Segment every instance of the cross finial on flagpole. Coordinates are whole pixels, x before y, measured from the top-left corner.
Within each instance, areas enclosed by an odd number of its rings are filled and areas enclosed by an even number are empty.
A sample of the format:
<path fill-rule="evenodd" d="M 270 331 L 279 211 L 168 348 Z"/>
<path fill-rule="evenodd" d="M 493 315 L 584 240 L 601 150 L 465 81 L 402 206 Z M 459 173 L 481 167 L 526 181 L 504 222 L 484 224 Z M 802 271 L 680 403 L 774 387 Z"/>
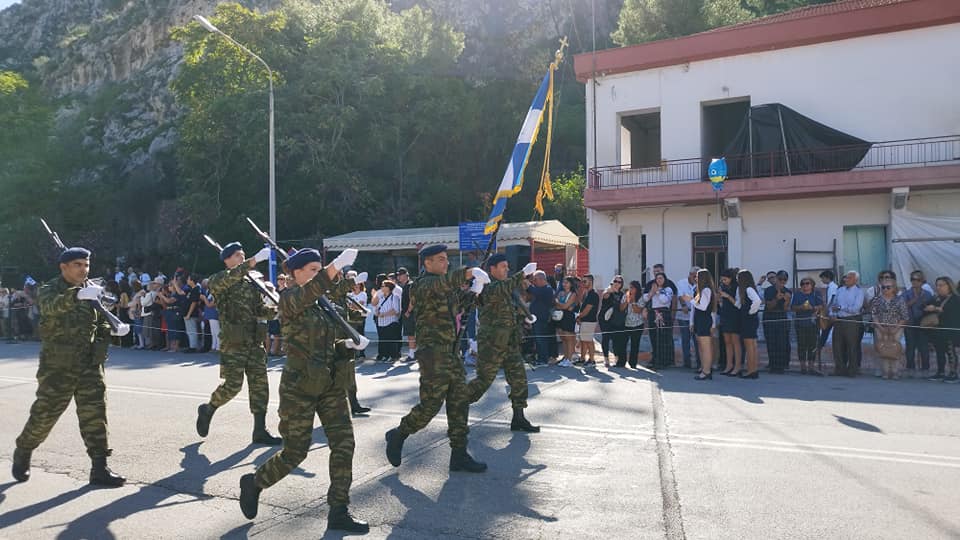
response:
<path fill-rule="evenodd" d="M 563 59 L 565 49 L 568 47 L 568 39 L 566 35 L 559 40 L 560 47 L 555 53 L 555 61 L 558 63 Z"/>

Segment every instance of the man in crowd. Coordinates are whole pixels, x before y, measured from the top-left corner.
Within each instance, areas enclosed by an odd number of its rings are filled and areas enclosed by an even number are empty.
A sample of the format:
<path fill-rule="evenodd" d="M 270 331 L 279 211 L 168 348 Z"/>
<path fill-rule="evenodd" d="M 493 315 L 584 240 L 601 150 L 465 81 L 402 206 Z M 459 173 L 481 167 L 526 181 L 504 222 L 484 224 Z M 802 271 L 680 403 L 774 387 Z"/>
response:
<path fill-rule="evenodd" d="M 551 363 L 555 360 L 556 354 L 555 350 L 556 344 L 555 330 L 551 320 L 551 316 L 554 308 L 555 290 L 548 284 L 546 273 L 538 269 L 533 275 L 532 284 L 527 288 L 527 292 L 531 299 L 530 311 L 537 319 L 532 326 L 535 339 L 537 362 L 541 364 Z"/>
<path fill-rule="evenodd" d="M 678 291 L 677 310 L 675 319 L 680 329 L 682 355 L 683 359 L 683 367 L 688 368 L 694 367 L 691 355 L 691 332 L 690 323 L 692 315 L 692 304 L 696 291 L 696 278 L 700 268 L 695 266 L 690 269 L 687 279 L 681 281 L 678 285 Z M 696 368 L 699 369 L 699 346 L 695 338 L 693 340 L 694 350 L 696 354 Z"/>
<path fill-rule="evenodd" d="M 403 292 L 408 290 L 411 282 L 408 271 L 404 266 L 397 270 L 397 283 L 401 290 L 400 294 L 401 304 L 401 317 L 402 335 L 407 338 L 408 348 L 407 361 L 411 362 L 414 360 L 416 351 L 416 342 L 415 331 L 416 327 L 415 320 L 410 303 L 410 295 Z"/>
<path fill-rule="evenodd" d="M 933 299 L 933 295 L 924 288 L 925 280 L 923 272 L 916 270 L 910 274 L 910 286 L 902 294 L 911 318 L 905 330 L 906 350 L 906 365 L 908 377 L 914 375 L 926 378 L 929 374 L 929 346 L 926 332 L 920 326 L 920 321 L 925 313 L 924 306 Z M 919 359 L 919 367 L 915 362 Z"/>
<path fill-rule="evenodd" d="M 835 319 L 833 348 L 835 368 L 834 375 L 855 377 L 859 369 L 858 359 L 861 353 L 862 325 L 862 313 L 864 302 L 864 293 L 858 285 L 860 275 L 855 271 L 850 271 L 844 277 L 844 286 L 839 288 L 833 302 L 829 308 L 830 315 Z"/>

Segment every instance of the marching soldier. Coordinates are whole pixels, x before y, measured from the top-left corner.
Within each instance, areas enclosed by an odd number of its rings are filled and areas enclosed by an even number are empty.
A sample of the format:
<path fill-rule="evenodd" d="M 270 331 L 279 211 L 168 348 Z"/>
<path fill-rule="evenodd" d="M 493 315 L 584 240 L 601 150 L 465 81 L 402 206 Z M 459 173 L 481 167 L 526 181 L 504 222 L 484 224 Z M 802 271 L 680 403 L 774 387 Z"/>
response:
<path fill-rule="evenodd" d="M 106 460 L 113 450 L 108 448 L 104 374 L 104 369 L 111 332 L 109 324 L 86 300 L 99 300 L 103 288 L 87 283 L 91 252 L 83 248 L 75 247 L 65 250 L 59 257 L 60 276 L 44 284 L 39 292 L 41 347 L 39 360 L 37 397 L 31 408 L 29 418 L 16 442 L 12 472 L 18 482 L 29 481 L 31 454 L 45 439 L 70 402 L 75 399 L 81 435 L 92 462 L 89 484 L 111 487 L 123 486 L 125 478 L 115 474 L 107 467 Z"/>
<path fill-rule="evenodd" d="M 399 426 L 386 433 L 386 456 L 394 467 L 401 465 L 402 448 L 406 438 L 424 428 L 437 413 L 445 400 L 448 422 L 448 434 L 452 450 L 449 467 L 451 471 L 485 472 L 487 465 L 476 461 L 467 453 L 468 413 L 464 366 L 456 354 L 457 338 L 453 308 L 462 284 L 470 278 L 474 279 L 473 291 L 478 293 L 489 280 L 486 273 L 478 268 L 448 270 L 449 263 L 445 245 L 433 245 L 419 251 L 426 271 L 409 288 L 417 322 L 416 333 L 416 358 L 420 367 L 420 402 L 401 421 Z"/>
<path fill-rule="evenodd" d="M 223 381 L 211 396 L 210 401 L 199 406 L 196 424 L 197 433 L 202 437 L 207 437 L 212 416 L 217 409 L 228 402 L 240 392 L 246 375 L 249 394 L 249 408 L 254 417 L 252 442 L 256 444 L 279 445 L 282 441 L 267 431 L 265 421 L 269 393 L 267 371 L 267 356 L 263 345 L 266 334 L 266 324 L 259 321 L 275 317 L 275 308 L 269 308 L 265 305 L 260 292 L 244 278 L 248 271 L 269 258 L 270 248 L 263 248 L 253 258 L 247 259 L 240 243 L 234 242 L 223 247 L 220 256 L 226 269 L 208 278 L 209 288 L 216 299 L 220 323 L 220 376 Z"/>
<path fill-rule="evenodd" d="M 540 428 L 531 424 L 523 414 L 527 405 L 528 389 L 525 366 L 521 353 L 522 324 L 514 298 L 514 291 L 522 285 L 526 276 L 536 271 L 537 263 L 529 263 L 521 271 L 509 277 L 509 264 L 504 254 L 495 254 L 488 260 L 491 283 L 484 287 L 480 297 L 478 344 L 479 355 L 476 370 L 476 377 L 467 384 L 467 393 L 470 404 L 477 402 L 491 385 L 502 365 L 510 390 L 509 395 L 513 409 L 511 431 L 539 432 Z"/>
<path fill-rule="evenodd" d="M 365 348 L 370 342 L 363 337 L 361 344 L 354 344 L 333 319 L 320 308 L 317 301 L 325 292 L 336 288 L 333 279 L 342 268 L 352 263 L 356 256 L 356 250 L 345 250 L 327 268 L 322 266 L 320 253 L 313 249 L 301 249 L 286 260 L 285 265 L 295 284 L 282 291 L 279 309 L 283 332 L 288 348 L 287 361 L 280 381 L 279 396 L 280 432 L 283 438 L 283 449 L 258 468 L 255 474 L 245 474 L 240 481 L 240 504 L 243 514 L 250 519 L 256 517 L 260 492 L 273 485 L 288 474 L 306 458 L 311 443 L 315 415 L 320 417 L 331 453 L 329 463 L 330 486 L 327 495 L 330 511 L 327 525 L 331 529 L 365 533 L 370 529 L 368 524 L 353 517 L 348 510 L 350 485 L 352 481 L 352 464 L 355 442 L 346 395 L 352 375 L 352 366 L 342 358 L 351 358 L 354 350 Z"/>
<path fill-rule="evenodd" d="M 334 290 L 329 291 L 328 297 L 344 310 L 348 323 L 356 329 L 360 335 L 364 335 L 365 314 L 357 307 L 348 301 L 348 296 L 360 303 L 355 291 L 366 282 L 368 276 L 367 271 L 357 274 L 354 270 L 346 273 L 346 279 L 341 280 Z M 349 364 L 349 369 L 352 374 L 347 394 L 352 415 L 362 415 L 371 411 L 369 407 L 363 406 L 358 402 L 356 376 L 356 357 L 364 351 L 361 349 L 357 351 L 351 350 L 347 352 L 348 358 L 342 359 Z M 365 303 L 365 292 L 362 297 Z"/>

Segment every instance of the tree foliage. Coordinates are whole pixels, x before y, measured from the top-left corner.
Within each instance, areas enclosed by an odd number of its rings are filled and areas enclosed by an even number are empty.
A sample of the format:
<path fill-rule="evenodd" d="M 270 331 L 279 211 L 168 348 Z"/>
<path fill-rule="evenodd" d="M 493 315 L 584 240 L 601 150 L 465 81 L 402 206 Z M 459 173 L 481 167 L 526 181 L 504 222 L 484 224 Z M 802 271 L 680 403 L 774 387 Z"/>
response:
<path fill-rule="evenodd" d="M 718 27 L 737 23 L 809 5 L 827 3 L 834 0 L 625 0 L 621 10 L 617 28 L 610 37 L 617 45 L 624 46 L 662 39 L 680 37 Z"/>

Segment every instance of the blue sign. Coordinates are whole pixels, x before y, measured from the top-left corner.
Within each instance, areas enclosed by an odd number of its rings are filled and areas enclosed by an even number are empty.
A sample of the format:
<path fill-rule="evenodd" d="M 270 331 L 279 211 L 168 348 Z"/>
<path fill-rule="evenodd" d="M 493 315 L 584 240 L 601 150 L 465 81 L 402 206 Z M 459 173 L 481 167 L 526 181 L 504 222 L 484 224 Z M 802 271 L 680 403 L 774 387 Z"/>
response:
<path fill-rule="evenodd" d="M 464 253 L 475 250 L 482 252 L 486 250 L 491 236 L 490 234 L 484 234 L 486 222 L 461 222 L 459 225 L 459 240 L 460 252 Z M 496 242 L 493 243 L 492 250 L 496 250 Z"/>

